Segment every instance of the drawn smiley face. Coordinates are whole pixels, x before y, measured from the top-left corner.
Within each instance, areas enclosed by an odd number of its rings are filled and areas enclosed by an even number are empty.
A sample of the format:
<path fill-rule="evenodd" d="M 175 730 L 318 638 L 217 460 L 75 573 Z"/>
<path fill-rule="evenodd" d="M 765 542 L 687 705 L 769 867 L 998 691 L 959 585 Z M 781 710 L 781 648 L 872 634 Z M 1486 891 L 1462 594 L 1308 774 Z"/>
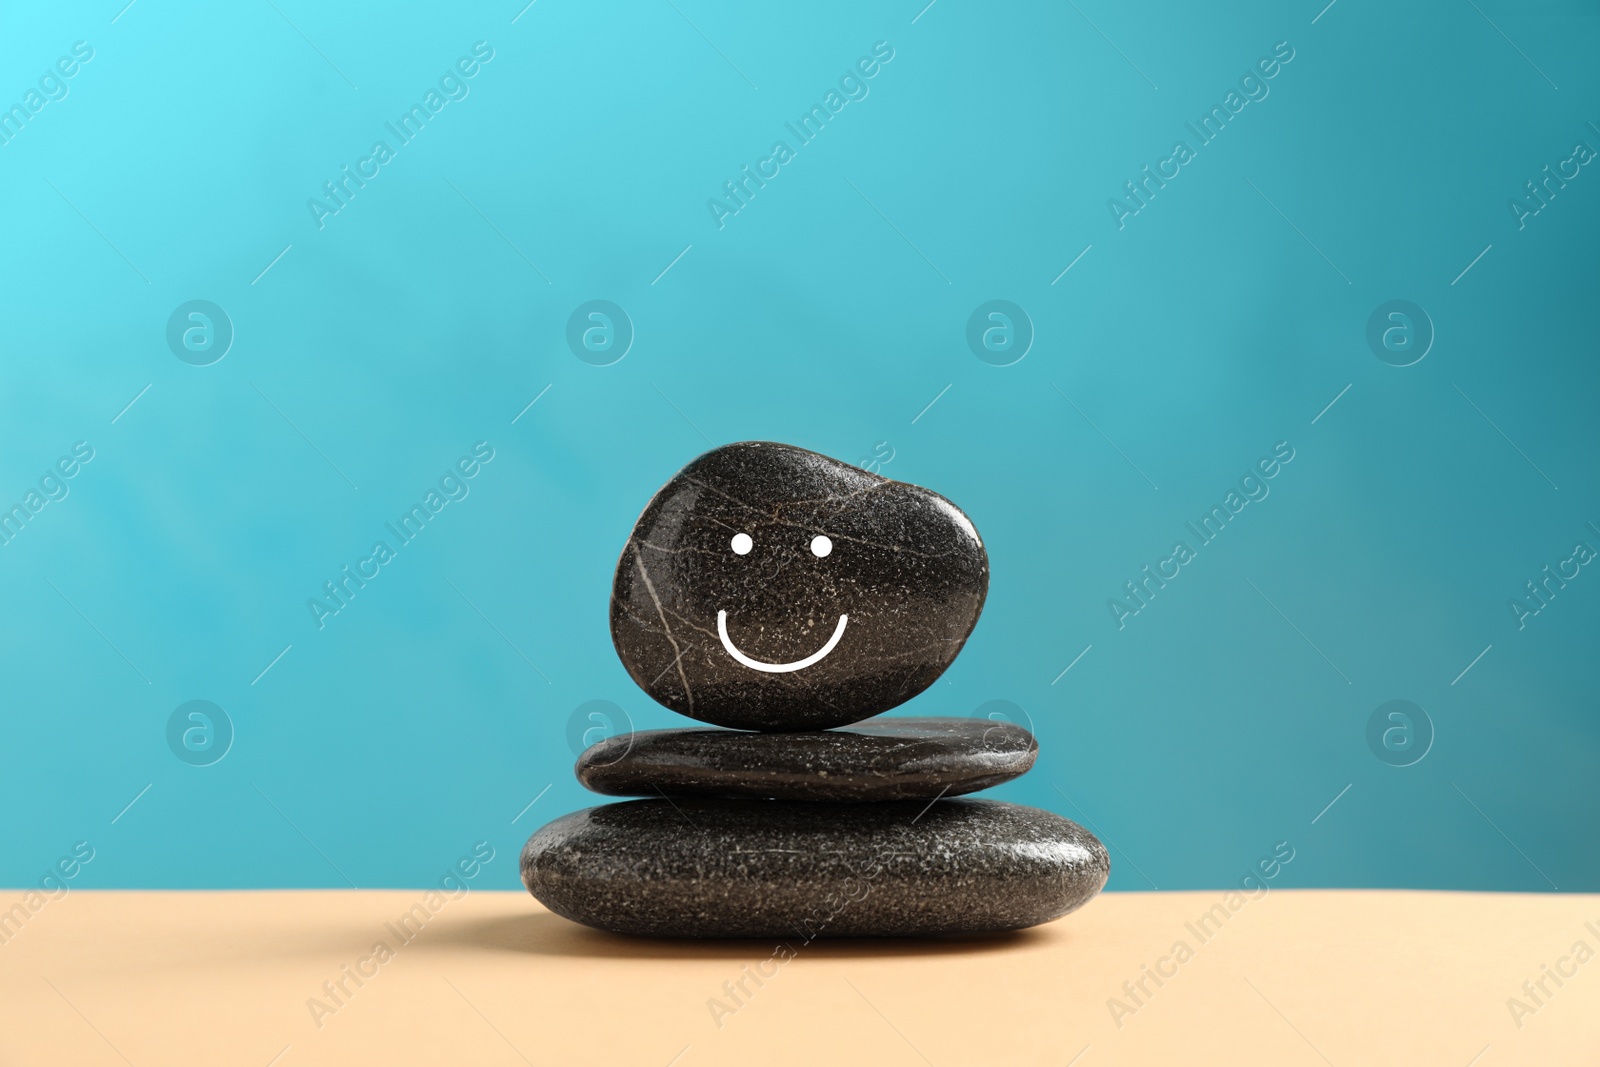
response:
<path fill-rule="evenodd" d="M 740 651 L 729 636 L 727 626 L 728 610 L 720 608 L 717 615 L 718 634 L 724 649 L 736 661 L 751 669 L 774 674 L 788 673 L 804 669 L 820 661 L 836 648 L 848 624 L 848 614 L 841 613 L 833 633 L 819 650 L 804 658 L 784 663 L 770 663 L 755 659 Z M 731 538 L 730 547 L 735 554 L 742 556 L 750 554 L 754 547 L 753 537 L 742 531 Z M 827 535 L 819 533 L 810 540 L 810 551 L 815 557 L 824 558 L 832 553 L 832 541 Z"/>
<path fill-rule="evenodd" d="M 873 475 L 816 453 L 781 444 L 748 442 L 715 449 L 697 458 L 666 484 L 645 508 L 619 559 L 611 607 L 612 636 L 620 658 L 638 684 L 661 704 L 694 718 L 729 727 L 768 730 L 818 729 L 844 725 L 890 709 L 931 685 L 953 659 L 976 623 L 988 588 L 986 551 L 970 520 L 948 500 L 926 489 Z"/>

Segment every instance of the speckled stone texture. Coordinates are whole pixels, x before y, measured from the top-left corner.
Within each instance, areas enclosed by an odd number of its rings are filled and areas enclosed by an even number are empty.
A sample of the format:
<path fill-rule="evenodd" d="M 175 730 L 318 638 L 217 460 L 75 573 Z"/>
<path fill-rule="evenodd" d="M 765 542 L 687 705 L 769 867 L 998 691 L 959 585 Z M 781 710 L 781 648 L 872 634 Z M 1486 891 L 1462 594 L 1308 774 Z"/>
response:
<path fill-rule="evenodd" d="M 696 458 L 664 486 L 646 506 L 621 554 L 613 587 L 610 627 L 617 652 L 633 679 L 655 700 L 687 716 L 722 726 L 764 731 L 813 730 L 846 725 L 890 709 L 932 685 L 958 653 L 978 619 L 987 592 L 989 569 L 984 545 L 970 520 L 953 503 L 927 489 L 886 479 L 810 451 L 776 443 L 749 442 L 719 447 Z"/>
<path fill-rule="evenodd" d="M 1002 783 L 1026 772 L 1035 762 L 1038 747 L 1030 731 L 1013 724 L 973 718 L 882 718 L 835 730 L 770 734 L 703 728 L 645 731 L 609 738 L 587 749 L 577 761 L 576 774 L 582 784 L 597 793 L 622 796 L 691 795 L 843 802 L 886 801 L 962 795 Z"/>
<path fill-rule="evenodd" d="M 687 798 L 631 801 L 590 808 L 561 817 L 533 834 L 521 854 L 522 881 L 529 891 L 555 913 L 592 927 L 628 934 L 670 937 L 771 937 L 806 940 L 815 937 L 918 936 L 1015 930 L 1052 920 L 1083 905 L 1101 889 L 1109 874 L 1109 854 L 1089 831 L 1052 813 L 1001 802 L 969 799 L 848 805 Z"/>
<path fill-rule="evenodd" d="M 749 441 L 705 452 L 672 478 L 648 503 L 620 554 L 609 616 L 615 648 L 634 681 L 666 707 L 724 729 L 659 730 L 613 737 L 581 753 L 576 770 L 582 784 L 600 793 L 657 797 L 590 808 L 561 817 L 532 834 L 520 857 L 523 885 L 554 913 L 595 928 L 632 935 L 707 938 L 897 937 L 1000 932 L 1041 924 L 1079 908 L 1099 892 L 1109 876 L 1108 852 L 1091 832 L 1051 812 L 989 800 L 951 799 L 1017 777 L 1033 765 L 1038 749 L 1031 732 L 1009 723 L 955 718 L 870 719 L 926 690 L 957 656 L 981 614 L 990 578 L 985 547 L 971 521 L 945 497 L 790 445 Z"/>

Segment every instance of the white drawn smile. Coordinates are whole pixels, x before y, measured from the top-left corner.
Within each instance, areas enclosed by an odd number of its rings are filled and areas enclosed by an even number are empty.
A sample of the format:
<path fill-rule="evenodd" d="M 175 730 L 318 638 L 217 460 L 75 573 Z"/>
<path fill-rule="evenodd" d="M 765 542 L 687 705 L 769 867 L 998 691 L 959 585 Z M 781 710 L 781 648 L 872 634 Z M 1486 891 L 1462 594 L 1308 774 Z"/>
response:
<path fill-rule="evenodd" d="M 729 636 L 726 622 L 727 610 L 718 610 L 718 630 L 722 645 L 731 657 L 748 668 L 768 673 L 788 673 L 804 669 L 822 660 L 837 646 L 845 630 L 848 619 L 847 614 L 840 614 L 835 631 L 823 647 L 809 656 L 793 662 L 777 664 L 760 661 L 747 656 L 736 647 Z"/>

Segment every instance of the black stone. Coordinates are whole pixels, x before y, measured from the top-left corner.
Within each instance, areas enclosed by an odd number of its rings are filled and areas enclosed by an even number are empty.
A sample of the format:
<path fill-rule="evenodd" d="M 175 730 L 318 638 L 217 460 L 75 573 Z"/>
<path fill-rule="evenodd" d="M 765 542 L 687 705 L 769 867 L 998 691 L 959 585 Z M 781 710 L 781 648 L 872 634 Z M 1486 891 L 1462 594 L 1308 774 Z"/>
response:
<path fill-rule="evenodd" d="M 797 942 L 816 936 L 917 936 L 1014 930 L 1049 921 L 1082 906 L 1102 888 L 1109 874 L 1109 856 L 1099 840 L 1077 824 L 1046 811 L 993 801 L 967 799 L 844 805 L 800 802 L 684 798 L 630 801 L 591 808 L 563 816 L 534 833 L 521 854 L 523 885 L 550 910 L 579 923 L 620 933 L 672 937 L 771 937 Z"/>
<path fill-rule="evenodd" d="M 963 795 L 1018 777 L 1034 764 L 1038 745 L 1029 731 L 1015 724 L 968 718 L 889 718 L 885 716 L 838 730 L 768 734 L 705 728 L 659 730 L 617 735 L 588 748 L 578 759 L 575 772 L 581 784 L 598 793 L 624 796 L 693 795 L 821 801 L 886 801 Z"/>
<path fill-rule="evenodd" d="M 655 700 L 685 715 L 722 726 L 769 731 L 817 729 L 846 725 L 890 709 L 929 687 L 955 658 L 976 622 L 986 597 L 989 573 L 986 552 L 975 527 L 954 504 L 928 489 L 886 479 L 816 453 L 778 443 L 749 442 L 719 447 L 696 458 L 665 485 L 646 506 L 621 554 L 613 587 L 610 627 L 617 652 L 633 679 Z M 741 663 L 722 638 L 724 623 L 728 641 L 742 657 L 786 670 L 780 674 Z M 831 551 L 819 557 L 811 546 L 820 535 L 831 543 Z M 837 633 L 838 642 L 819 661 L 791 670 L 826 648 Z"/>

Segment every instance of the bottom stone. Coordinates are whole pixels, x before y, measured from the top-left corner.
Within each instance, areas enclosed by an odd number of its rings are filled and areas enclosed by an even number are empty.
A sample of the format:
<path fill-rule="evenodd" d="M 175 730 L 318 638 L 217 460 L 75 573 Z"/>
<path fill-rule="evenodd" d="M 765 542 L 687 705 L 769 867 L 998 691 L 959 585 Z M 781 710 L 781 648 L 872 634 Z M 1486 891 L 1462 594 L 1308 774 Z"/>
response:
<path fill-rule="evenodd" d="M 1100 841 L 1086 829 L 1050 812 L 996 801 L 963 799 L 851 804 L 765 800 L 686 799 L 632 801 L 585 809 L 557 819 L 532 834 L 521 855 L 522 884 L 558 915 L 592 927 L 627 934 L 670 937 L 839 937 L 908 936 L 1006 931 L 1037 925 L 1073 911 L 1097 894 L 1109 876 L 1109 856 Z"/>

